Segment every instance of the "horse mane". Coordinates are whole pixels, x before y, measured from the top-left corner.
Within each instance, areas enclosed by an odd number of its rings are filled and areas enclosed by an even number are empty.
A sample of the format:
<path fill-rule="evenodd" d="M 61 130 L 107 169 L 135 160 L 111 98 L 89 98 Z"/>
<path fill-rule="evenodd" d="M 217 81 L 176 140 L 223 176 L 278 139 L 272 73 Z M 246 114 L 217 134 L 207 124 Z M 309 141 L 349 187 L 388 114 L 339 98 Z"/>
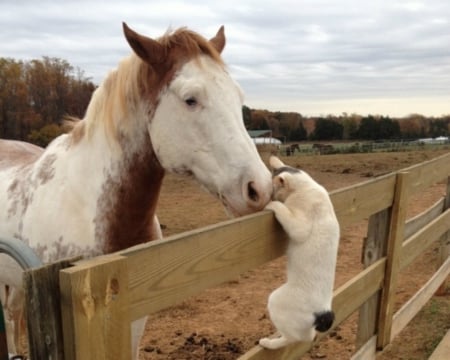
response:
<path fill-rule="evenodd" d="M 165 35 L 156 40 L 166 49 L 166 53 L 173 49 L 177 48 L 181 51 L 183 55 L 189 59 L 195 58 L 203 54 L 209 56 L 219 64 L 224 65 L 223 61 L 219 53 L 210 42 L 202 36 L 195 32 L 190 30 L 185 27 L 182 27 L 172 32 L 168 30 Z"/>
<path fill-rule="evenodd" d="M 134 53 L 120 61 L 119 66 L 108 75 L 99 87 L 95 91 L 89 104 L 84 119 L 76 124 L 72 131 L 72 144 L 76 144 L 82 139 L 90 136 L 99 122 L 103 122 L 107 134 L 117 141 L 119 131 L 128 132 L 132 122 L 130 114 L 141 110 L 147 113 L 152 113 L 157 102 L 159 93 L 164 86 L 169 83 L 176 72 L 186 61 L 197 58 L 201 55 L 207 55 L 220 65 L 225 66 L 219 52 L 215 48 L 208 40 L 195 32 L 183 27 L 173 31 L 168 30 L 162 37 L 156 40 L 164 47 L 167 60 L 162 64 L 149 65 L 143 61 Z M 147 109 L 138 108 L 146 102 Z M 170 64 L 171 68 L 167 70 L 167 64 Z M 145 98 L 145 102 L 141 100 Z"/>

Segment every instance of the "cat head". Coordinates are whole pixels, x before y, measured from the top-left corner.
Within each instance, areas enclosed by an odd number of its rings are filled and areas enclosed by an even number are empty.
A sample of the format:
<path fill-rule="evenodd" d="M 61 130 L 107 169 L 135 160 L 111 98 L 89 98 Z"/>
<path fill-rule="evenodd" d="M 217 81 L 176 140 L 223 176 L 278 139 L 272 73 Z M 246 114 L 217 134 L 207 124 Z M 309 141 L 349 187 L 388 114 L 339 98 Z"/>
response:
<path fill-rule="evenodd" d="M 302 181 L 302 179 L 306 173 L 296 168 L 291 167 L 283 163 L 279 158 L 275 156 L 271 156 L 269 162 L 270 166 L 273 171 L 273 199 L 279 201 L 284 202 L 289 195 L 297 190 L 298 190 L 299 186 Z"/>

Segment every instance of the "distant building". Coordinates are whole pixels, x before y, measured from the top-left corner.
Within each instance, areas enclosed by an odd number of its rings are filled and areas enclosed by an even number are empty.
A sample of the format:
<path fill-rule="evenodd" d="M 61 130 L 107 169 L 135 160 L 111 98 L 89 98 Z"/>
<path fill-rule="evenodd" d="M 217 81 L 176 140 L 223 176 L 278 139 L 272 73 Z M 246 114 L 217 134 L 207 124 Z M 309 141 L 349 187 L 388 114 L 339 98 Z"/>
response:
<path fill-rule="evenodd" d="M 248 132 L 254 143 L 258 145 L 263 144 L 281 145 L 282 143 L 281 141 L 277 139 L 272 137 L 272 130 L 248 130 Z"/>
<path fill-rule="evenodd" d="M 443 136 L 438 136 L 440 137 L 432 138 L 423 138 L 418 140 L 419 143 L 424 144 L 444 144 L 449 142 L 449 137 Z"/>

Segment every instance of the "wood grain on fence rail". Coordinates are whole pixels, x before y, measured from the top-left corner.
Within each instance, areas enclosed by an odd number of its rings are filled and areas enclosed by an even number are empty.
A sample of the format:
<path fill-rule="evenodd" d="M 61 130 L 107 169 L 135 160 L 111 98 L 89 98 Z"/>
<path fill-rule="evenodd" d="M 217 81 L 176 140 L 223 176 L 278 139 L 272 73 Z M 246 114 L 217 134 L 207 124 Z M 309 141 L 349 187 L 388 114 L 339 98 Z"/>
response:
<path fill-rule="evenodd" d="M 272 212 L 266 211 L 259 214 L 248 216 L 214 225 L 179 235 L 172 236 L 166 240 L 147 245 L 135 247 L 121 253 L 128 258 L 130 301 L 130 315 L 132 320 L 167 307 L 208 288 L 236 278 L 239 274 L 280 256 L 285 253 L 286 235 L 275 219 Z"/>
<path fill-rule="evenodd" d="M 24 288 L 25 292 L 25 303 L 26 317 L 35 321 L 27 321 L 27 326 L 29 345 L 29 357 L 33 359 L 64 359 L 64 349 L 61 314 L 60 307 L 60 295 L 59 270 L 66 268 L 81 257 L 74 258 L 61 260 L 57 262 L 37 268 L 26 270 L 23 275 Z"/>
<path fill-rule="evenodd" d="M 409 219 L 405 225 L 405 229 L 404 234 L 405 240 L 418 231 L 424 227 L 431 221 L 440 215 L 444 212 L 444 198 L 442 198 L 437 201 L 432 206 L 421 213 Z"/>
<path fill-rule="evenodd" d="M 408 265 L 419 255 L 441 236 L 450 230 L 450 209 L 434 219 L 417 232 L 404 241 L 400 263 L 400 268 L 402 269 Z"/>
<path fill-rule="evenodd" d="M 128 263 L 126 258 L 116 254 L 112 254 L 81 262 L 75 267 L 60 271 L 60 281 L 63 298 L 61 304 L 63 316 L 64 346 L 65 360 L 83 360 L 87 359 L 104 360 L 129 360 L 131 356 L 131 337 L 129 311 L 128 272 L 127 267 Z"/>
<path fill-rule="evenodd" d="M 418 164 L 409 167 L 402 170 L 403 171 L 411 173 L 412 179 L 410 193 L 416 193 L 424 189 L 437 182 L 440 182 L 446 179 L 449 175 L 450 154 L 445 154 L 443 155 L 428 161 Z"/>
<path fill-rule="evenodd" d="M 392 331 L 390 341 L 392 341 L 394 337 L 398 335 L 431 298 L 442 283 L 450 275 L 450 256 L 427 282 L 413 297 L 408 300 L 394 316 L 392 324 Z"/>
<path fill-rule="evenodd" d="M 355 185 L 331 192 L 330 195 L 335 211 L 341 227 L 344 227 L 354 222 L 368 218 L 371 215 L 391 206 L 393 201 L 395 180 L 395 174 L 390 174 Z"/>
<path fill-rule="evenodd" d="M 364 268 L 366 268 L 385 256 L 387 240 L 389 234 L 390 216 L 390 208 L 387 208 L 377 213 L 372 215 L 369 219 L 367 230 L 367 237 L 364 239 L 363 248 L 362 260 Z M 358 322 L 358 328 L 356 342 L 356 347 L 359 348 L 369 340 L 376 332 L 379 305 L 381 296 L 381 292 L 377 292 L 365 303 L 361 307 L 359 311 Z"/>
<path fill-rule="evenodd" d="M 389 343 L 392 323 L 392 318 L 394 313 L 395 293 L 400 266 L 400 261 L 406 216 L 406 205 L 408 200 L 409 188 L 411 180 L 411 174 L 406 172 L 397 173 L 397 182 L 395 188 L 395 195 L 392 209 L 389 233 L 386 251 L 386 266 L 384 279 L 385 279 L 382 291 L 381 298 L 378 321 L 378 328 L 377 347 L 382 349 Z"/>

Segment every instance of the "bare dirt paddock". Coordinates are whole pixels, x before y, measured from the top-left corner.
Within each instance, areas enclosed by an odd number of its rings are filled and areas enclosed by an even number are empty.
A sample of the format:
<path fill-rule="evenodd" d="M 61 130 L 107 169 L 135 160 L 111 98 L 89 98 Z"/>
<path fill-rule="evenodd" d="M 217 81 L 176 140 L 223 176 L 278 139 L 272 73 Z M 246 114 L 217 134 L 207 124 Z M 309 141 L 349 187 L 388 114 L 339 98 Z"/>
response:
<path fill-rule="evenodd" d="M 280 258 L 219 287 L 211 289 L 176 306 L 150 316 L 145 337 L 141 345 L 140 360 L 180 359 L 234 360 L 255 345 L 259 338 L 271 334 L 274 330 L 267 316 L 266 303 L 269 293 L 284 281 L 285 259 Z M 448 150 L 335 155 L 318 155 L 282 157 L 284 162 L 308 171 L 317 181 L 326 187 L 329 191 L 365 181 L 373 177 L 392 172 L 446 153 Z M 165 236 L 185 231 L 226 220 L 226 216 L 219 202 L 201 190 L 194 180 L 167 174 L 161 194 L 158 212 Z M 380 358 L 384 360 L 393 359 L 426 360 L 450 324 L 450 287 L 445 295 L 433 298 L 405 330 L 401 333 Z M 342 230 L 339 252 L 335 287 L 342 284 L 361 270 L 361 256 L 362 240 L 366 233 L 367 225 L 365 221 Z M 317 345 L 302 359 L 349 359 L 355 350 L 357 314 L 355 314 Z M 398 307 L 424 284 L 435 270 L 436 248 L 431 248 L 424 256 L 416 261 L 402 273 L 397 294 Z M 444 184 L 437 184 L 410 202 L 407 216 L 413 216 L 430 206 L 444 194 Z M 263 153 L 262 157 L 267 162 L 268 154 Z"/>

